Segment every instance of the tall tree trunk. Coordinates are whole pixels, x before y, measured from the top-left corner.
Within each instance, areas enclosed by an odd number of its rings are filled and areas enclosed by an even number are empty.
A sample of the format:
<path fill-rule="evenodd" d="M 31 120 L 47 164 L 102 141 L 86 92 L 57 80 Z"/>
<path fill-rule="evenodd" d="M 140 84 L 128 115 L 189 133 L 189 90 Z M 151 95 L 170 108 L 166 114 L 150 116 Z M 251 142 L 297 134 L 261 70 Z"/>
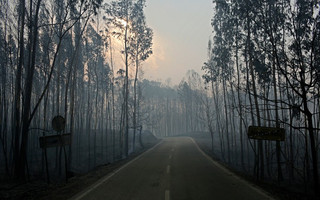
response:
<path fill-rule="evenodd" d="M 231 163 L 230 143 L 229 124 L 228 115 L 227 102 L 226 95 L 227 97 L 226 92 L 227 94 L 226 85 L 226 81 L 224 77 L 223 84 L 223 93 L 224 103 L 225 119 L 225 125 L 227 142 L 227 151 L 228 159 L 228 163 Z"/>
<path fill-rule="evenodd" d="M 237 135 L 235 125 L 236 127 L 235 119 L 236 115 L 235 114 L 235 110 L 233 109 L 231 109 L 231 113 L 229 115 L 230 120 L 232 129 L 232 134 L 231 132 L 232 140 L 232 150 L 237 149 Z M 231 83 L 231 89 L 230 87 L 232 98 L 232 103 L 230 103 L 230 99 L 228 97 L 229 105 L 233 106 L 232 107 L 232 108 L 236 107 L 236 102 L 235 97 L 236 99 L 233 87 L 233 83 Z M 233 158 L 234 158 L 236 163 L 238 163 L 238 157 L 239 157 L 237 152 L 235 151 L 233 151 Z"/>
<path fill-rule="evenodd" d="M 308 97 L 307 93 L 306 88 L 307 87 L 305 81 L 306 81 L 305 74 L 306 73 L 304 68 L 302 67 L 301 73 L 300 74 L 300 78 L 301 82 L 300 82 L 302 93 L 302 100 L 305 116 L 306 114 L 307 122 L 307 127 L 309 134 L 310 143 L 312 160 L 313 172 L 314 190 L 316 195 L 319 195 L 320 191 L 319 190 L 319 182 L 318 167 L 318 163 L 317 146 L 314 134 L 313 117 L 313 116 L 309 109 L 308 104 Z"/>
<path fill-rule="evenodd" d="M 136 136 L 137 120 L 137 87 L 138 75 L 139 67 L 138 50 L 138 45 L 137 45 L 135 61 L 136 66 L 134 82 L 134 103 L 133 120 L 133 133 L 132 150 L 134 153 L 135 149 L 135 142 Z"/>
<path fill-rule="evenodd" d="M 278 99 L 277 88 L 276 65 L 275 60 L 273 60 L 273 87 L 274 91 L 275 105 L 276 125 L 277 126 L 275 127 L 280 128 L 280 122 L 278 110 Z M 282 170 L 281 165 L 281 150 L 280 141 L 276 141 L 276 150 L 277 162 L 278 176 L 278 180 L 279 182 L 283 180 Z M 275 55 L 272 57 L 275 58 Z"/>
<path fill-rule="evenodd" d="M 251 29 L 250 24 L 249 17 L 247 17 L 247 26 L 248 30 L 247 37 L 247 47 L 246 47 L 248 51 L 246 53 L 249 57 L 249 67 L 252 85 L 253 95 L 254 99 L 255 109 L 257 117 L 257 125 L 260 126 L 261 126 L 260 110 L 259 109 L 258 98 L 255 80 L 255 76 L 253 66 L 253 60 L 252 54 L 253 52 L 251 48 Z M 263 179 L 264 177 L 264 162 L 263 145 L 261 140 L 259 140 L 258 143 L 259 164 L 259 168 L 258 173 L 260 172 L 261 173 L 256 175 L 259 179 Z M 247 16 L 249 16 L 248 13 Z"/>
<path fill-rule="evenodd" d="M 20 0 L 19 7 L 20 7 L 19 14 L 20 23 L 19 42 L 19 59 L 17 67 L 16 77 L 15 84 L 15 98 L 14 109 L 14 119 L 13 123 L 14 131 L 14 141 L 13 160 L 15 161 L 14 168 L 14 173 L 16 178 L 19 178 L 20 172 L 19 154 L 20 148 L 20 142 L 21 126 L 20 122 L 21 100 L 21 86 L 22 72 L 22 68 L 24 64 L 24 39 L 25 17 L 25 0 Z"/>
<path fill-rule="evenodd" d="M 3 154 L 5 162 L 4 163 L 6 174 L 8 175 L 10 174 L 9 170 L 8 155 L 7 153 L 8 149 L 8 140 L 7 136 L 8 118 L 7 120 L 8 112 L 8 104 L 6 88 L 7 78 L 7 73 L 6 66 L 9 66 L 9 57 L 11 53 L 8 47 L 8 43 L 4 41 L 4 47 L 3 47 L 5 55 L 4 62 L 0 64 L 1 68 L 1 85 L 2 83 L 0 90 L 1 90 L 0 97 L 0 138 L 2 145 Z M 4 33 L 3 38 L 7 38 L 7 24 L 5 24 Z M 8 8 L 8 1 L 6 4 L 6 8 Z M 7 13 L 6 14 L 5 18 L 7 19 L 8 18 Z"/>
<path fill-rule="evenodd" d="M 125 69 L 126 67 L 125 74 L 125 114 L 125 138 L 124 145 L 125 157 L 128 157 L 128 149 L 129 131 L 129 107 L 128 103 L 129 97 L 129 76 L 128 69 L 129 71 L 128 54 L 128 27 L 126 23 L 125 27 Z M 127 24 L 129 20 L 128 6 L 128 4 L 127 2 L 126 9 L 127 13 L 126 14 L 126 22 Z"/>
<path fill-rule="evenodd" d="M 112 74 L 111 80 L 111 84 L 112 106 L 112 131 L 111 129 L 112 135 L 112 160 L 114 163 L 116 155 L 115 152 L 115 127 L 115 102 L 114 85 L 115 81 L 114 80 L 114 71 L 113 58 L 113 54 L 112 41 L 111 37 L 109 37 L 110 55 L 110 62 Z"/>
<path fill-rule="evenodd" d="M 216 115 L 217 120 L 216 121 L 216 125 L 217 129 L 220 139 L 220 149 L 222 157 L 224 157 L 224 139 L 221 127 L 220 110 L 220 106 L 218 94 L 218 83 L 216 82 L 212 82 L 211 88 L 212 90 L 212 94 L 214 99 Z"/>
<path fill-rule="evenodd" d="M 31 60 L 30 64 L 27 68 L 27 75 L 25 83 L 24 96 L 25 98 L 23 103 L 24 105 L 24 109 L 22 119 L 22 134 L 20 152 L 18 160 L 19 165 L 19 169 L 17 173 L 19 178 L 20 177 L 22 180 L 26 180 L 25 173 L 26 166 L 27 162 L 27 152 L 28 134 L 29 128 L 32 118 L 30 118 L 31 108 L 32 86 L 33 82 L 33 78 L 35 66 L 35 60 L 37 43 L 38 35 L 38 17 L 40 6 L 41 0 L 38 0 L 36 5 L 36 9 L 34 18 L 31 22 L 31 26 L 29 26 L 33 28 L 31 30 L 32 38 L 32 43 Z M 32 2 L 30 2 L 30 10 L 32 10 Z"/>
<path fill-rule="evenodd" d="M 236 45 L 235 56 L 236 60 L 237 78 L 237 93 L 239 116 L 239 126 L 240 140 L 240 145 L 241 163 L 242 169 L 245 169 L 244 162 L 244 155 L 243 136 L 243 126 L 242 119 L 243 117 L 242 104 L 240 92 L 240 78 L 241 70 L 239 64 L 239 45 L 238 36 L 236 36 Z M 238 20 L 237 22 L 237 27 L 236 25 L 237 30 L 236 32 L 237 34 L 239 29 Z"/>

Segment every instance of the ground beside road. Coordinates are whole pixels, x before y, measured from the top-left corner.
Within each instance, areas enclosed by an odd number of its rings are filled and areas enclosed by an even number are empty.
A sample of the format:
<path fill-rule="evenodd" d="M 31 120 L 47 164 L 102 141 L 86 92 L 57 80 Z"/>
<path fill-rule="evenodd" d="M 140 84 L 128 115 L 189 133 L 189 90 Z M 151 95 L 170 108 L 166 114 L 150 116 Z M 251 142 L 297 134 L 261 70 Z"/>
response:
<path fill-rule="evenodd" d="M 144 131 L 141 136 L 141 140 L 137 136 L 136 143 L 136 147 L 134 152 L 130 154 L 128 158 L 119 160 L 103 165 L 98 166 L 87 172 L 74 173 L 72 178 L 69 178 L 67 185 L 60 177 L 56 178 L 56 179 L 61 181 L 53 181 L 49 184 L 47 184 L 45 177 L 32 176 L 27 183 L 23 182 L 18 182 L 9 178 L 5 180 L 0 180 L 0 200 L 17 200 L 24 199 L 22 200 L 44 199 L 48 200 L 63 199 L 67 199 L 78 192 L 88 187 L 107 174 L 119 168 L 128 162 L 147 150 L 152 147 L 161 140 L 157 138 L 149 131 Z M 129 137 L 130 142 L 132 142 L 132 137 L 133 136 Z"/>

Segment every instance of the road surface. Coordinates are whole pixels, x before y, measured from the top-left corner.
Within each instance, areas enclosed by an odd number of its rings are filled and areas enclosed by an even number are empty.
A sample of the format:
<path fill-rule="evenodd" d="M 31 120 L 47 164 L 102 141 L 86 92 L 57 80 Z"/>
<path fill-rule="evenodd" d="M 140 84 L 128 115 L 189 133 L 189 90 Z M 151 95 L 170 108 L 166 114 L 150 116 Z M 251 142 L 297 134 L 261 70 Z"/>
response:
<path fill-rule="evenodd" d="M 95 200 L 170 200 L 225 200 L 232 199 L 255 200 L 272 199 L 268 194 L 238 177 L 214 161 L 201 151 L 194 141 L 190 138 L 186 137 L 179 137 L 175 138 L 166 138 L 161 143 L 120 168 L 112 173 L 101 179 L 95 184 L 73 197 L 72 200 Z"/>

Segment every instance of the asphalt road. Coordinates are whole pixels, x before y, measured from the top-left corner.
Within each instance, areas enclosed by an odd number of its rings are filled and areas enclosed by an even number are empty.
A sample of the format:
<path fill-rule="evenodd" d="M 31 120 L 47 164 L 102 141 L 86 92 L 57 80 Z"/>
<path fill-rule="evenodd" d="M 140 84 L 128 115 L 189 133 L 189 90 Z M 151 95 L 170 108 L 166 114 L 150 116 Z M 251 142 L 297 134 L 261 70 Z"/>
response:
<path fill-rule="evenodd" d="M 231 199 L 242 200 L 255 200 L 272 199 L 268 194 L 249 183 L 243 180 L 214 161 L 201 151 L 194 141 L 190 138 L 186 137 L 180 137 L 176 138 L 166 138 L 161 143 L 120 168 L 112 173 L 101 179 L 93 185 L 72 198 L 74 200 L 86 199 L 111 200 L 220 200 L 218 199 L 226 200 Z"/>

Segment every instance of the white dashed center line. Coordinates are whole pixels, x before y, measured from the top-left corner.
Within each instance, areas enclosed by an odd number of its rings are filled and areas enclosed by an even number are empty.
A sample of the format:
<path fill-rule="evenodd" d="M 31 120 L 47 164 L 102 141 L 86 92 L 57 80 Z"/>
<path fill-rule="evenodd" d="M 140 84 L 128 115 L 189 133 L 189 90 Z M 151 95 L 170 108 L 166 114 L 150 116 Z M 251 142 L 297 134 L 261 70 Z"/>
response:
<path fill-rule="evenodd" d="M 170 165 L 168 165 L 167 168 L 167 174 L 171 173 L 170 172 Z"/>
<path fill-rule="evenodd" d="M 171 191 L 167 190 L 165 192 L 165 200 L 170 200 L 170 192 Z"/>

